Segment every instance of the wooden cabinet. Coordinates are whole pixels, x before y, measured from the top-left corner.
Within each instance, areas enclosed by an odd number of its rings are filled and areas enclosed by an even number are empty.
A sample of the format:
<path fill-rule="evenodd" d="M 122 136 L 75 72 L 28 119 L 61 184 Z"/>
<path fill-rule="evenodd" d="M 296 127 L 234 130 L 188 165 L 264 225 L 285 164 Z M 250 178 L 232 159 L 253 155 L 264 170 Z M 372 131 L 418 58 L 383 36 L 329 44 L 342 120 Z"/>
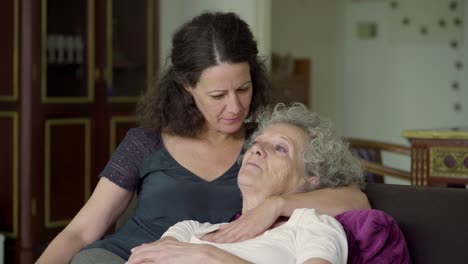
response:
<path fill-rule="evenodd" d="M 0 72 L 0 145 L 0 232 L 7 234 L 6 249 L 6 263 L 33 263 L 48 243 L 71 219 L 89 197 L 97 181 L 97 176 L 107 162 L 113 150 L 129 128 L 135 126 L 134 107 L 141 94 L 153 83 L 158 57 L 158 0 L 149 0 L 132 2 L 124 0 L 76 0 L 72 1 L 50 0 L 3 0 L 0 10 L 0 35 L 2 40 Z"/>
<path fill-rule="evenodd" d="M 0 232 L 4 233 L 7 237 L 6 245 L 12 239 L 18 238 L 20 234 L 20 192 L 20 173 L 19 169 L 20 163 L 20 114 L 19 95 L 20 91 L 19 82 L 19 57 L 20 59 L 19 40 L 20 36 L 19 29 L 19 1 L 15 0 L 5 0 L 0 6 L 0 105 Z M 4 263 L 9 263 L 7 259 Z"/>
<path fill-rule="evenodd" d="M 273 90 L 272 99 L 274 103 L 281 102 L 287 104 L 295 102 L 299 102 L 304 104 L 310 108 L 311 106 L 310 100 L 311 88 L 311 59 L 293 59 L 287 56 L 283 59 L 273 54 L 273 62 L 272 85 Z"/>
<path fill-rule="evenodd" d="M 411 184 L 415 185 L 430 186 L 445 185 L 464 188 L 468 181 L 468 128 L 460 128 L 456 129 L 418 130 L 407 130 L 402 133 L 411 143 Z"/>

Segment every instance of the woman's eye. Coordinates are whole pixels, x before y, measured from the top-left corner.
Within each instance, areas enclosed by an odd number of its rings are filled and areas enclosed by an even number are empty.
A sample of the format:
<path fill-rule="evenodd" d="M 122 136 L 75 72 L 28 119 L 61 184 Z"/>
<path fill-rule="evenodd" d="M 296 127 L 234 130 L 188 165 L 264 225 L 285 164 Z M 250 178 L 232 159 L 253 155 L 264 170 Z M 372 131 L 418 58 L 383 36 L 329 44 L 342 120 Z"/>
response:
<path fill-rule="evenodd" d="M 243 93 L 248 92 L 249 91 L 249 87 L 245 87 L 245 88 L 238 89 L 238 92 Z"/>
<path fill-rule="evenodd" d="M 223 98 L 224 96 L 224 94 L 220 94 L 222 95 L 212 95 L 210 96 L 214 99 L 217 99 L 218 100 Z"/>
<path fill-rule="evenodd" d="M 284 153 L 287 153 L 287 149 L 285 147 L 278 145 L 277 144 L 274 148 L 276 152 L 277 151 Z"/>

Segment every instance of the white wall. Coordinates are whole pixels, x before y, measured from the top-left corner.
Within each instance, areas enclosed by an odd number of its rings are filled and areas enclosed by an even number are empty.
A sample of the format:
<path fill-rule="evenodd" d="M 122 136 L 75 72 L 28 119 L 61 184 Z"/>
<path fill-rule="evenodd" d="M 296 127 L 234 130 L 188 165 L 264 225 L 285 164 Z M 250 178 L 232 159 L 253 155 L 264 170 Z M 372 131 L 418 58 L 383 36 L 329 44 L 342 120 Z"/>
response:
<path fill-rule="evenodd" d="M 440 128 L 458 126 L 468 126 L 468 47 L 468 29 L 466 25 L 468 10 L 468 1 L 458 1 L 464 11 L 462 44 L 458 50 L 451 49 L 448 41 L 434 41 L 434 34 L 428 36 L 428 41 L 421 37 L 414 37 L 418 41 L 399 40 L 395 36 L 395 29 L 402 26 L 392 24 L 395 15 L 389 12 L 389 1 L 311 0 L 272 0 L 272 51 L 283 53 L 289 52 L 293 55 L 310 57 L 313 63 L 312 82 L 312 109 L 333 119 L 340 135 L 368 138 L 410 145 L 401 135 L 402 130 L 409 129 Z M 373 22 L 377 24 L 377 37 L 373 39 L 358 39 L 355 26 L 361 22 Z M 422 0 L 399 1 L 401 7 L 411 2 L 417 7 L 415 13 L 410 14 L 412 19 L 425 17 L 430 2 Z M 409 160 L 392 157 L 384 157 L 386 161 L 398 167 L 409 169 Z M 464 61 L 464 70 L 455 71 L 454 64 L 457 59 Z M 450 87 L 453 80 L 457 80 L 461 83 L 460 91 L 455 91 Z M 458 112 L 454 111 L 454 105 L 458 100 L 462 105 L 462 110 Z M 433 5 L 448 3 L 448 0 L 431 1 Z M 437 20 L 434 16 L 430 30 L 436 29 Z M 433 9 L 431 14 L 437 14 L 440 9 Z M 448 9 L 444 9 L 445 14 L 449 13 Z M 446 34 L 440 30 L 439 35 Z"/>
<path fill-rule="evenodd" d="M 401 130 L 408 129 L 448 127 L 468 125 L 468 85 L 466 77 L 466 64 L 463 72 L 457 71 L 454 66 L 457 57 L 463 59 L 467 64 L 468 52 L 465 45 L 457 50 L 450 48 L 449 42 L 413 42 L 404 40 L 396 41 L 391 38 L 387 1 L 365 2 L 357 4 L 345 0 L 344 13 L 344 21 L 343 62 L 340 85 L 337 89 L 338 112 L 343 126 L 343 131 L 346 135 L 380 139 L 404 143 L 405 139 L 401 137 Z M 366 40 L 358 39 L 356 35 L 356 25 L 363 21 L 375 21 L 378 26 L 378 35 L 376 39 Z M 451 82 L 457 79 L 462 83 L 461 92 L 451 90 Z M 463 107 L 462 111 L 456 112 L 453 106 L 458 99 L 462 103 Z M 465 26 L 465 44 L 468 34 Z"/>
<path fill-rule="evenodd" d="M 161 64 L 162 66 L 169 51 L 171 35 L 182 23 L 204 10 L 235 11 L 249 23 L 257 39 L 262 54 L 269 56 L 271 51 L 284 54 L 288 52 L 297 57 L 309 57 L 312 61 L 312 109 L 335 120 L 339 133 L 345 135 L 372 138 L 401 143 L 407 143 L 400 133 L 403 129 L 445 127 L 468 125 L 468 45 L 463 45 L 455 52 L 447 43 L 429 42 L 414 43 L 393 41 L 389 35 L 388 8 L 389 1 L 303 0 L 241 0 L 237 1 L 223 0 L 161 0 L 161 30 L 160 34 Z M 378 27 L 377 38 L 369 40 L 358 39 L 356 35 L 356 25 L 363 21 L 374 21 Z M 453 65 L 458 56 L 464 61 L 465 66 L 463 72 L 455 72 Z M 460 80 L 461 86 L 459 93 L 450 88 L 451 82 L 456 79 Z M 457 100 L 462 103 L 462 110 L 456 113 L 452 107 Z M 464 43 L 468 42 L 468 27 L 464 26 Z M 468 15 L 468 4 L 464 4 L 464 13 Z"/>
<path fill-rule="evenodd" d="M 307 1 L 301 0 L 272 0 L 272 40 L 271 47 L 273 52 L 283 55 L 290 54 L 294 57 L 305 58 L 311 59 L 311 89 L 310 96 L 311 108 L 315 111 L 332 119 L 336 119 L 335 63 L 336 49 L 335 45 L 336 41 L 336 34 L 335 32 L 336 24 L 337 1 L 333 0 L 311 0 Z"/>
<path fill-rule="evenodd" d="M 214 11 L 229 11 L 237 13 L 243 19 L 248 23 L 258 43 L 259 50 L 262 55 L 267 56 L 271 53 L 270 42 L 270 28 L 271 6 L 271 0 L 237 0 L 235 1 L 229 0 L 162 0 L 160 2 L 160 70 L 165 65 L 166 59 L 170 51 L 172 34 L 176 31 L 178 27 L 195 16 L 207 10 Z"/>
<path fill-rule="evenodd" d="M 389 12 L 387 1 L 363 1 L 359 3 L 341 0 L 341 7 L 342 18 L 337 31 L 342 33 L 338 48 L 342 55 L 337 64 L 337 121 L 341 126 L 343 135 L 377 139 L 410 145 L 401 135 L 403 129 L 424 129 L 468 126 L 468 76 L 466 68 L 468 61 L 468 50 L 466 44 L 455 50 L 451 48 L 448 41 L 421 40 L 395 39 L 395 32 L 391 30 L 394 25 Z M 356 24 L 365 21 L 376 22 L 378 29 L 377 38 L 367 40 L 357 39 Z M 400 167 L 409 169 L 409 161 L 388 157 L 388 162 Z M 458 58 L 465 62 L 464 71 L 457 71 L 453 65 Z M 461 85 L 460 91 L 454 91 L 450 84 L 457 79 Z M 464 27 L 462 40 L 465 44 L 468 40 L 468 27 Z M 462 105 L 462 111 L 454 111 L 454 105 L 458 100 Z M 410 18 L 423 17 L 423 13 L 410 14 Z M 468 15 L 468 5 L 464 5 L 464 13 Z M 423 7 L 420 12 L 426 12 Z M 433 30 L 438 28 L 433 26 Z"/>

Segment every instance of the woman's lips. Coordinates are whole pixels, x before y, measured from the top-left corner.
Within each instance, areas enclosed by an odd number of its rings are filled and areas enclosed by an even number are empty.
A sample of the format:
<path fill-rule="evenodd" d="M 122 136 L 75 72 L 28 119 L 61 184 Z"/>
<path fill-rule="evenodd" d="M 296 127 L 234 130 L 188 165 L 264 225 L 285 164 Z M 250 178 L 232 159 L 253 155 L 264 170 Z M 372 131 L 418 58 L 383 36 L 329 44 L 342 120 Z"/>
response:
<path fill-rule="evenodd" d="M 227 123 L 235 123 L 239 122 L 240 118 L 238 117 L 234 118 L 224 118 L 224 121 Z"/>
<path fill-rule="evenodd" d="M 254 162 L 250 161 L 249 162 L 248 160 L 247 165 L 250 165 L 256 167 L 261 170 L 262 169 L 259 165 Z"/>

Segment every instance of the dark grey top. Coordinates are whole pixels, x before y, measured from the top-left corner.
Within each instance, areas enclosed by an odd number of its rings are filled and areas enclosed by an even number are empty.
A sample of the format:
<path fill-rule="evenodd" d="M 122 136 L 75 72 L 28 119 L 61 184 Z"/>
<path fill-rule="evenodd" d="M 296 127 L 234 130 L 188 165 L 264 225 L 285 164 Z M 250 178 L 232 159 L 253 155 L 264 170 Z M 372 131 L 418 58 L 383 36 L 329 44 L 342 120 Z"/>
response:
<path fill-rule="evenodd" d="M 179 221 L 192 219 L 202 222 L 216 223 L 229 221 L 235 213 L 241 210 L 241 195 L 237 185 L 237 176 L 239 169 L 239 164 L 235 163 L 222 175 L 213 181 L 207 182 L 182 166 L 171 156 L 162 143 L 161 135 L 142 128 L 136 128 L 130 130 L 101 174 L 118 185 L 130 191 L 137 191 L 138 202 L 135 215 L 115 233 L 91 244 L 86 248 L 104 248 L 126 259 L 130 256 L 130 249 L 141 244 L 157 240 L 171 226 Z M 244 152 L 244 147 L 240 154 Z"/>

